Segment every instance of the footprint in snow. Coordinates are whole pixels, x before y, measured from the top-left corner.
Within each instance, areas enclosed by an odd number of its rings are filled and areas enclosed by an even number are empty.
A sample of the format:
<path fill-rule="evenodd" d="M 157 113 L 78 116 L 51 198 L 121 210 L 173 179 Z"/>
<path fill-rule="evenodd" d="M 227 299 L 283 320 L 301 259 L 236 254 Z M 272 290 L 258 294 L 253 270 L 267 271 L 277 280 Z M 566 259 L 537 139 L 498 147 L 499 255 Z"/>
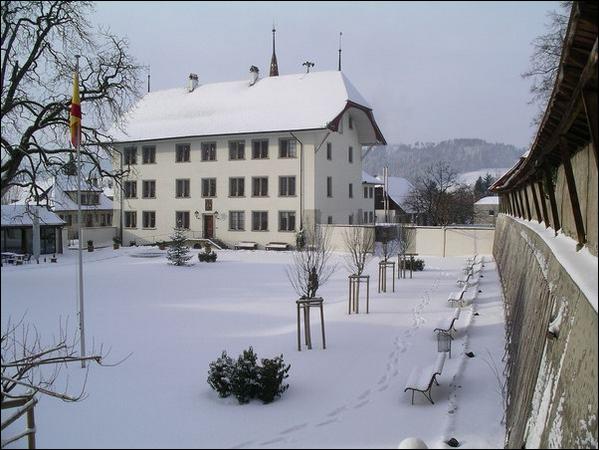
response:
<path fill-rule="evenodd" d="M 342 406 L 332 411 L 331 413 L 327 414 L 327 416 L 332 417 L 334 417 L 338 415 L 342 412 L 348 408 L 346 406 Z"/>
<path fill-rule="evenodd" d="M 338 421 L 337 419 L 332 419 L 316 424 L 317 427 L 321 427 L 324 426 L 329 425 Z"/>
<path fill-rule="evenodd" d="M 365 391 L 359 396 L 358 397 L 359 400 L 362 400 L 369 396 L 371 394 L 371 390 L 369 389 Z"/>
<path fill-rule="evenodd" d="M 259 445 L 269 445 L 278 443 L 285 442 L 285 439 L 283 438 L 277 438 L 275 439 L 274 439 L 260 443 Z"/>
<path fill-rule="evenodd" d="M 254 441 L 248 441 L 241 443 L 235 446 L 231 447 L 231 449 L 240 449 L 244 447 L 250 447 L 256 442 Z"/>
<path fill-rule="evenodd" d="M 370 402 L 370 400 L 365 400 L 359 403 L 354 406 L 354 409 L 358 409 L 361 408 Z"/>
<path fill-rule="evenodd" d="M 308 425 L 308 423 L 303 423 L 289 428 L 279 433 L 279 434 L 284 435 L 289 434 L 296 431 L 300 430 L 307 427 Z"/>

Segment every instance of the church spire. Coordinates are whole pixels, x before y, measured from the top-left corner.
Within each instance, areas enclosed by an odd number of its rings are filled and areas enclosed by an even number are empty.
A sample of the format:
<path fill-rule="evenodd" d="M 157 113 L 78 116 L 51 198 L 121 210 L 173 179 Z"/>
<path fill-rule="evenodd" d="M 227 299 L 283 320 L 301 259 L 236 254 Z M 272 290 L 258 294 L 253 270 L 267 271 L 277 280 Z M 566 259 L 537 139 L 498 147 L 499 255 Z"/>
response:
<path fill-rule="evenodd" d="M 341 46 L 341 40 L 342 32 L 340 32 L 339 35 L 339 47 L 338 54 L 339 52 L 338 61 L 338 71 L 341 71 L 341 55 L 342 51 Z"/>
<path fill-rule="evenodd" d="M 273 23 L 273 30 L 272 28 L 273 38 L 273 51 L 270 66 L 270 76 L 278 76 L 279 74 L 277 61 L 275 49 L 275 36 L 276 30 Z"/>

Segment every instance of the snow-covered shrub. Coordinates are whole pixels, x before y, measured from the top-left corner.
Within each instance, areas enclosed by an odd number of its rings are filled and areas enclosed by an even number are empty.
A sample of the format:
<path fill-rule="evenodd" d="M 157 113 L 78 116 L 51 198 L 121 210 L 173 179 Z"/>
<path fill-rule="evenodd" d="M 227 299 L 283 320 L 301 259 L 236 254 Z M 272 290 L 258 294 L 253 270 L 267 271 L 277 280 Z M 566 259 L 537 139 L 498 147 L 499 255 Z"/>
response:
<path fill-rule="evenodd" d="M 212 249 L 210 245 L 211 244 L 206 243 L 204 246 L 204 252 L 202 252 L 198 253 L 198 257 L 199 261 L 204 262 L 215 262 L 217 258 L 217 254 Z"/>
<path fill-rule="evenodd" d="M 272 359 L 261 359 L 261 366 L 259 369 L 259 387 L 258 398 L 266 404 L 271 402 L 277 397 L 278 397 L 289 388 L 289 384 L 283 384 L 284 380 L 289 376 L 290 365 L 285 366 L 282 354 Z"/>
<path fill-rule="evenodd" d="M 414 259 L 413 261 L 407 258 L 404 262 L 405 268 L 406 270 L 419 271 L 423 271 L 425 266 L 425 263 L 423 259 Z"/>
<path fill-rule="evenodd" d="M 247 403 L 257 395 L 259 387 L 259 368 L 257 363 L 258 357 L 251 346 L 248 350 L 244 350 L 242 354 L 238 358 L 231 379 L 231 385 L 232 393 L 241 404 Z"/>
<path fill-rule="evenodd" d="M 231 382 L 232 375 L 235 369 L 235 365 L 233 359 L 227 355 L 226 351 L 223 351 L 220 357 L 216 360 L 210 363 L 209 367 L 208 384 L 223 398 L 227 397 L 232 393 Z"/>
<path fill-rule="evenodd" d="M 189 252 L 189 247 L 185 244 L 186 238 L 185 234 L 183 229 L 179 228 L 175 228 L 173 233 L 170 237 L 171 241 L 169 248 L 167 252 L 167 258 L 171 264 L 178 266 L 185 266 L 192 256 Z"/>

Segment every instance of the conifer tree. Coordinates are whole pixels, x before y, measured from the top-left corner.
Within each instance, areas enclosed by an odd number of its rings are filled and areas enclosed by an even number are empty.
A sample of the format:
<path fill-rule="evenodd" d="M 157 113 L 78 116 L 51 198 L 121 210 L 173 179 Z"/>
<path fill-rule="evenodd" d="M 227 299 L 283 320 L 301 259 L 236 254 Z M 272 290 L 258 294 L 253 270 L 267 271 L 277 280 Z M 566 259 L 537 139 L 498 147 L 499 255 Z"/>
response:
<path fill-rule="evenodd" d="M 182 266 L 187 265 L 187 263 L 192 257 L 190 253 L 189 248 L 185 243 L 186 237 L 182 228 L 175 228 L 173 233 L 170 237 L 171 243 L 167 252 L 167 258 L 171 264 L 178 266 Z"/>

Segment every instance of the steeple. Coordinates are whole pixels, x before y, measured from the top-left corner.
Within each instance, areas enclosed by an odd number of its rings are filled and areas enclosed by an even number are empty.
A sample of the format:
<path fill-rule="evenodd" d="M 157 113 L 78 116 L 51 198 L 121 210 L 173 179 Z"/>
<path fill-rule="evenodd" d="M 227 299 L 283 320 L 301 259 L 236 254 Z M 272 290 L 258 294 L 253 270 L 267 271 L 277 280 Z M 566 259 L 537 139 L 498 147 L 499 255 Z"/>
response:
<path fill-rule="evenodd" d="M 275 49 L 275 36 L 276 30 L 273 23 L 273 30 L 272 28 L 273 38 L 273 51 L 271 59 L 270 68 L 270 75 L 268 76 L 279 76 L 278 66 L 277 61 Z"/>

